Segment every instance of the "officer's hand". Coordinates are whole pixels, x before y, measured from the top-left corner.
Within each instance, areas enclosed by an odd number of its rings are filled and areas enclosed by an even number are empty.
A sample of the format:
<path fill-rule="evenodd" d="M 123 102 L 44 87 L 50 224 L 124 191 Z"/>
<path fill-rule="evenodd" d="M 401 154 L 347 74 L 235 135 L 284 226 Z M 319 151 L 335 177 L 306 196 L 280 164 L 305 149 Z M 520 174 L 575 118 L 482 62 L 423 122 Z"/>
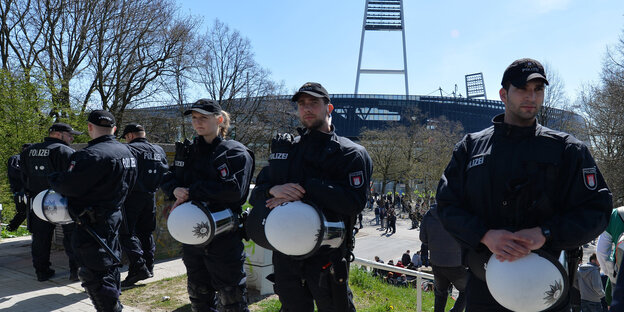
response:
<path fill-rule="evenodd" d="M 176 198 L 176 204 L 178 201 L 182 201 L 179 203 L 182 203 L 188 200 L 189 194 L 189 190 L 188 188 L 178 187 L 176 189 L 175 187 L 173 194 Z"/>
<path fill-rule="evenodd" d="M 543 235 L 540 227 L 533 227 L 535 228 L 525 229 L 515 232 L 515 234 L 519 235 L 525 238 L 531 242 L 526 244 L 525 243 L 525 247 L 531 250 L 536 250 L 542 247 L 546 243 L 546 239 Z"/>
<path fill-rule="evenodd" d="M 511 232 L 506 230 L 490 230 L 482 237 L 481 242 L 488 247 L 490 251 L 494 254 L 499 261 L 513 261 L 521 258 L 529 254 L 531 250 L 525 246 L 532 244 L 532 241 L 523 236 Z"/>
<path fill-rule="evenodd" d="M 184 200 L 176 199 L 176 200 L 172 206 L 171 206 L 169 210 L 166 214 L 167 219 L 168 217 L 168 216 L 171 212 L 174 209 L 178 206 L 184 203 L 185 202 L 187 202 Z"/>
<path fill-rule="evenodd" d="M 285 183 L 287 184 L 277 185 L 273 186 L 269 191 L 272 196 L 276 198 L 285 199 L 288 201 L 296 201 L 302 199 L 305 193 L 305 189 L 300 185 L 296 183 Z"/>
<path fill-rule="evenodd" d="M 270 199 L 266 201 L 266 207 L 270 209 L 272 209 L 284 203 L 289 202 L 290 202 L 290 200 L 283 198 L 277 198 L 273 197 L 275 198 L 270 198 Z"/>

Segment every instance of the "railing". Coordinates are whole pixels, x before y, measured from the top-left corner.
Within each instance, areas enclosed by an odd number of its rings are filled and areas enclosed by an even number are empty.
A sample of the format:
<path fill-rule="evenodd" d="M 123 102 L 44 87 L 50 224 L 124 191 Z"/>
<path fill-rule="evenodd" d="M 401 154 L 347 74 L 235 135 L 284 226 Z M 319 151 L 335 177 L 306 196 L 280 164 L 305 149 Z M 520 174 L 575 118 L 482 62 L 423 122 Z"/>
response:
<path fill-rule="evenodd" d="M 353 263 L 359 265 L 367 267 L 405 274 L 409 276 L 416 276 L 417 300 L 417 312 L 422 312 L 422 289 L 421 287 L 423 279 L 434 280 L 434 276 L 432 274 L 416 271 L 409 269 L 394 266 L 380 263 L 373 261 L 355 257 Z"/>

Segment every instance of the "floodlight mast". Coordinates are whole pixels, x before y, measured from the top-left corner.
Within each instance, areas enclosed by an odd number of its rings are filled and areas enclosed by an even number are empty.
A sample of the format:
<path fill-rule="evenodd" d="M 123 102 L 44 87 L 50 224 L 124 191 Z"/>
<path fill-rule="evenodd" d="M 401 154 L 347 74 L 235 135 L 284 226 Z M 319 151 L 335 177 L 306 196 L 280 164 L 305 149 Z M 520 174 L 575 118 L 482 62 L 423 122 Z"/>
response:
<path fill-rule="evenodd" d="M 409 94 L 406 49 L 403 2 L 402 0 L 367 0 L 365 6 L 359 54 L 355 88 L 354 95 L 358 94 L 360 74 L 404 74 L 405 88 L 406 99 Z M 403 70 L 389 69 L 362 69 L 361 64 L 364 40 L 366 31 L 402 31 L 403 63 Z"/>

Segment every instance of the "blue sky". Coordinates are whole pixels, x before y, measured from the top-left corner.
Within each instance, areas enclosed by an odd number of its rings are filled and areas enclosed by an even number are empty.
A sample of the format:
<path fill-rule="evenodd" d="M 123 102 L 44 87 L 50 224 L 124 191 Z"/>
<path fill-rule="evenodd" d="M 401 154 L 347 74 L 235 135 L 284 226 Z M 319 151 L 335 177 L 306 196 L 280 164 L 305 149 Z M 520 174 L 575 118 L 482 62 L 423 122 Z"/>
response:
<path fill-rule="evenodd" d="M 458 92 L 465 96 L 464 75 L 483 72 L 488 99 L 498 99 L 498 92 L 503 71 L 513 60 L 524 57 L 535 58 L 556 71 L 565 85 L 566 93 L 573 101 L 584 84 L 598 81 L 607 46 L 617 42 L 624 28 L 624 0 L 597 0 L 591 1 L 565 0 L 486 1 L 478 0 L 420 1 L 408 0 L 404 2 L 409 89 L 411 95 L 439 95 L 439 86 L 447 93 L 452 92 L 457 84 Z M 365 0 L 321 0 L 307 1 L 285 0 L 179 0 L 181 12 L 203 18 L 206 28 L 217 18 L 250 39 L 257 63 L 271 71 L 273 80 L 284 82 L 289 93 L 307 81 L 321 82 L 331 94 L 354 92 Z M 376 32 L 366 31 L 362 68 L 402 69 L 401 32 Z M 359 94 L 405 94 L 402 75 L 361 75 Z"/>

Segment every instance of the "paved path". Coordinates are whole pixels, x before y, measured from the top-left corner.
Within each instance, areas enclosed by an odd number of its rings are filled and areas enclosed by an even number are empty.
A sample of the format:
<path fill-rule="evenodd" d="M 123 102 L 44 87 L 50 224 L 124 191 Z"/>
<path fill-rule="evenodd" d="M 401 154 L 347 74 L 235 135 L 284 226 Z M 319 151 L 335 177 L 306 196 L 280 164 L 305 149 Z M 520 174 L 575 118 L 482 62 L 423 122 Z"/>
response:
<path fill-rule="evenodd" d="M 30 236 L 16 238 L 0 240 L 0 311 L 9 311 L 13 312 L 24 311 L 32 312 L 41 311 L 95 311 L 88 297 L 78 282 L 73 283 L 68 280 L 69 270 L 66 256 L 63 251 L 54 250 L 51 257 L 52 267 L 57 273 L 51 280 L 44 282 L 38 282 L 32 266 L 30 251 Z M 409 249 L 413 253 L 420 249 L 419 231 L 409 229 L 412 222 L 408 219 L 397 219 L 397 232 L 391 235 L 386 233 L 369 221 L 375 217 L 371 210 L 365 209 L 363 221 L 364 226 L 356 236 L 356 245 L 354 253 L 357 257 L 371 260 L 377 255 L 386 262 L 391 259 L 396 263 L 404 252 Z M 155 277 L 138 283 L 148 283 L 161 279 L 185 274 L 186 270 L 180 258 L 163 261 L 158 261 L 154 269 Z M 588 261 L 588 254 L 595 250 L 595 246 L 591 245 L 585 251 L 584 263 Z M 125 305 L 124 311 L 140 311 L 142 310 Z M 124 269 L 121 276 L 122 281 L 127 273 Z"/>
<path fill-rule="evenodd" d="M 30 236 L 0 240 L 0 311 L 9 311 L 14 312 L 25 311 L 96 311 L 79 282 L 72 282 L 68 281 L 69 271 L 67 259 L 63 251 L 57 250 L 53 251 L 51 255 L 52 269 L 56 270 L 56 275 L 50 280 L 43 282 L 38 282 L 31 261 L 30 248 L 31 240 Z M 169 277 L 182 275 L 186 272 L 181 259 L 156 262 L 154 270 L 155 277 L 141 282 L 146 283 Z M 124 311 L 141 311 L 141 310 L 124 305 Z M 128 273 L 124 270 L 121 275 L 122 281 Z"/>

